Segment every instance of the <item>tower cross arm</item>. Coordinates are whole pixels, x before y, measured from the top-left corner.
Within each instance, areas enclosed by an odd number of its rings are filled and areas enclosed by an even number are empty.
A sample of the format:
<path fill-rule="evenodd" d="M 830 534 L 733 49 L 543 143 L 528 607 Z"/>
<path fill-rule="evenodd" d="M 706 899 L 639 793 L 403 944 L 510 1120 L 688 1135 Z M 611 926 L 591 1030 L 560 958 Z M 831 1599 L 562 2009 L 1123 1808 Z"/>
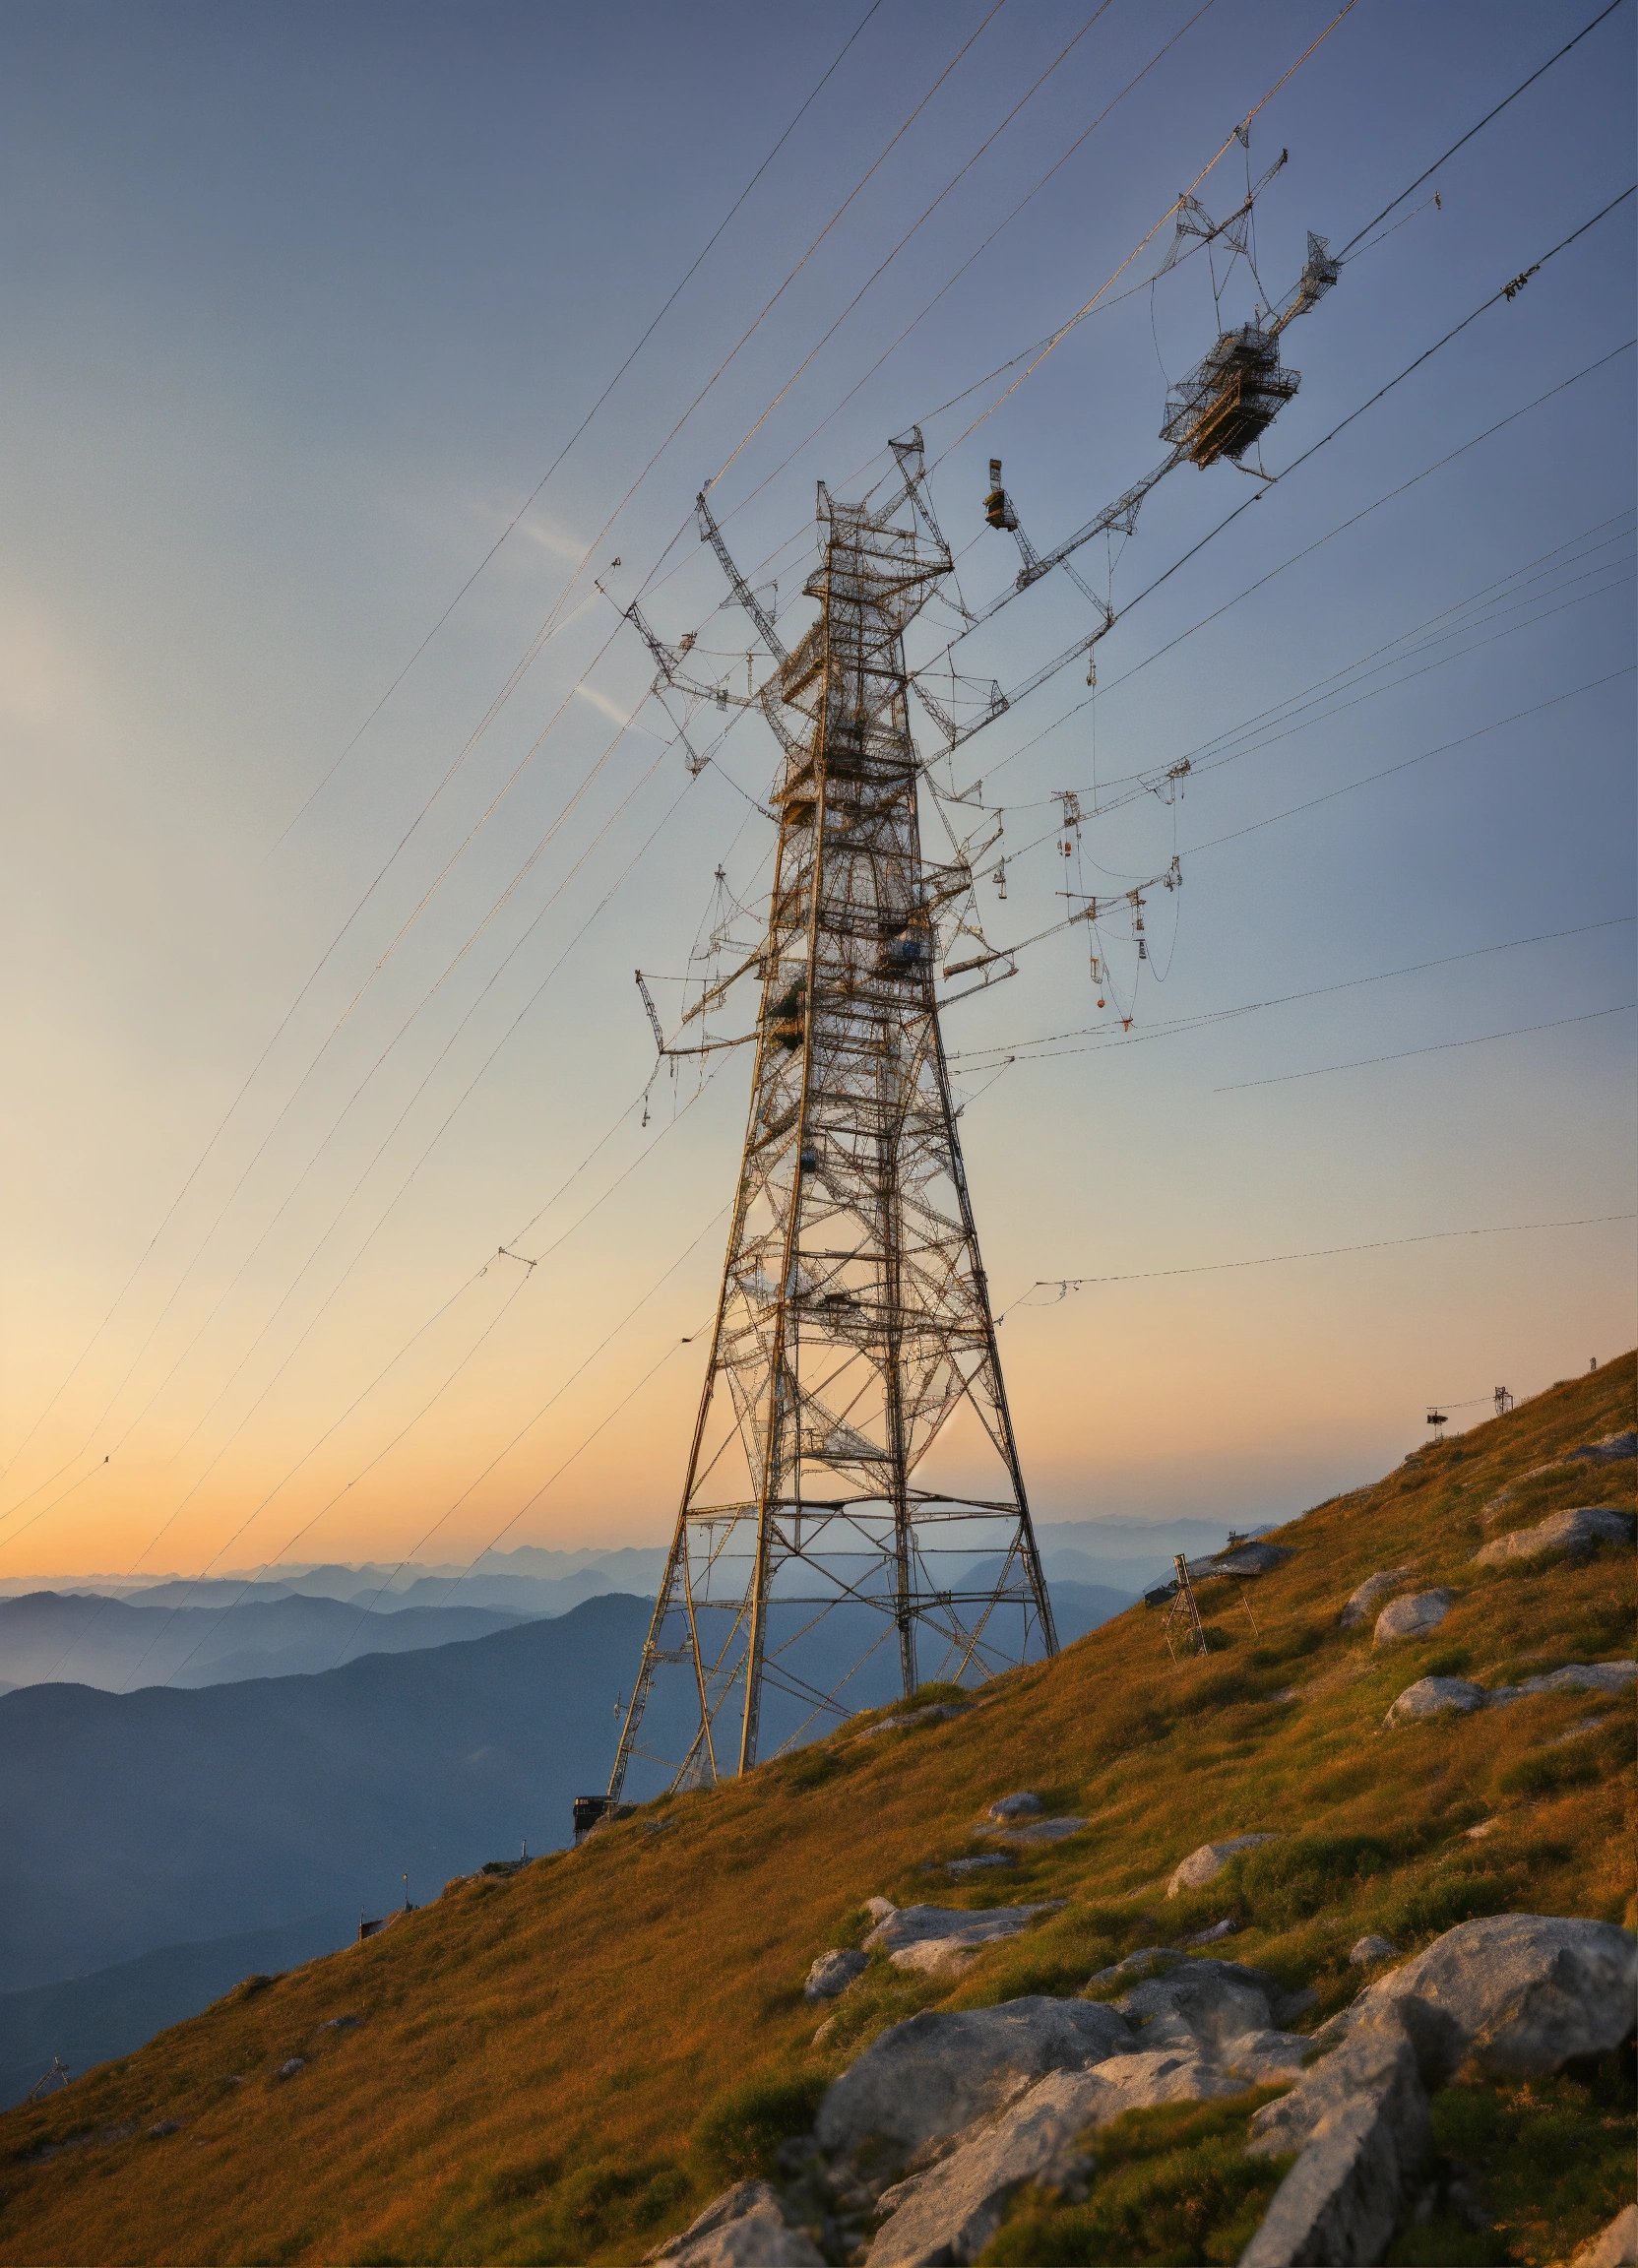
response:
<path fill-rule="evenodd" d="M 750 618 L 775 661 L 782 663 L 788 659 L 787 649 L 775 630 L 774 623 L 756 595 L 745 582 L 728 550 L 703 489 L 696 497 L 696 514 L 703 541 L 708 541 L 715 552 L 736 599 Z"/>

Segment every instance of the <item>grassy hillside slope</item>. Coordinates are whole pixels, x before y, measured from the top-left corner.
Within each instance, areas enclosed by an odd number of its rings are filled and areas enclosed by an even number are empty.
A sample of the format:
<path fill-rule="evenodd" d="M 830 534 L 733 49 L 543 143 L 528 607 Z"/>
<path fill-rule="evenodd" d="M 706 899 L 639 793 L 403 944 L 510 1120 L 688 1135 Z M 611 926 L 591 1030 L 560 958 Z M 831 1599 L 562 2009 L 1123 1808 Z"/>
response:
<path fill-rule="evenodd" d="M 1632 1652 L 1632 1557 L 1608 1548 L 1588 1563 L 1476 1569 L 1483 1504 L 1515 1481 L 1502 1528 L 1565 1505 L 1631 1501 L 1632 1466 L 1570 1465 L 1522 1480 L 1550 1458 L 1634 1422 L 1631 1357 L 1564 1385 L 1278 1532 L 1293 1556 L 1249 1589 L 1256 1629 L 1227 1583 L 1205 1591 L 1214 1654 L 1172 1665 L 1158 1615 L 1135 1607 L 1048 1664 L 998 1678 L 957 1719 L 859 1739 L 857 1727 L 723 1790 L 664 1800 L 508 1880 L 474 1879 L 371 1942 L 226 2000 L 46 2103 L 0 2120 L 0 2258 L 34 2261 L 631 2261 L 691 2216 L 736 2163 L 713 2107 L 751 2082 L 770 2120 L 843 2067 L 869 2034 L 910 2009 L 1080 1989 L 1091 1973 L 1136 1945 L 1177 1940 L 1231 1913 L 1244 1922 L 1222 1950 L 1319 1990 L 1316 2021 L 1356 1987 L 1347 1948 L 1368 1929 L 1409 1950 L 1470 1915 L 1509 1909 L 1632 1921 L 1631 1869 L 1618 1829 L 1631 1756 L 1625 1707 L 1587 1693 L 1548 1694 L 1492 1711 L 1381 1730 L 1390 1701 L 1430 1670 L 1491 1682 Z M 1063 1907 L 951 1984 L 871 1965 L 821 2047 L 799 1987 L 815 1954 L 862 1933 L 861 1901 L 874 1894 L 957 1904 L 1063 1899 Z M 1031 1789 L 1089 1826 L 976 1889 L 924 1870 L 967 1850 L 979 1807 L 1010 1789 Z M 1459 1594 L 1441 1629 L 1383 1651 L 1337 1621 L 1345 1598 L 1372 1571 L 1404 1565 Z M 1514 2215 L 1512 2257 L 1545 2262 L 1601 2209 L 1584 2172 Z M 1260 1830 L 1280 1838 L 1202 1892 L 1166 1900 L 1166 1871 L 1208 1837 Z M 1508 2116 L 1548 2116 L 1527 2094 Z"/>

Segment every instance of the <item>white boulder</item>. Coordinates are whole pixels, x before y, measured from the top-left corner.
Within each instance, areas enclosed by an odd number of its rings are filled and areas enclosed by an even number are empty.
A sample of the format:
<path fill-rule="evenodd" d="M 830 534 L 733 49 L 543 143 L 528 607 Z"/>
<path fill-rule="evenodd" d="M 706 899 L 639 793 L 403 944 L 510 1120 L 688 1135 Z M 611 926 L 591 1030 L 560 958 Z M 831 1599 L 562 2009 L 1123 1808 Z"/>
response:
<path fill-rule="evenodd" d="M 1398 1950 L 1387 1940 L 1378 1934 L 1368 1933 L 1356 1940 L 1351 1949 L 1348 1957 L 1351 1964 L 1359 1967 L 1373 1966 L 1383 1961 L 1396 1958 Z"/>
<path fill-rule="evenodd" d="M 1401 1567 L 1372 1573 L 1351 1595 L 1342 1611 L 1341 1620 L 1345 1627 L 1356 1627 L 1370 1617 L 1381 1603 L 1408 1580 L 1411 1572 L 1409 1568 Z"/>
<path fill-rule="evenodd" d="M 1231 1858 L 1244 1852 L 1259 1847 L 1275 1838 L 1266 1833 L 1253 1833 L 1224 1839 L 1201 1846 L 1185 1858 L 1174 1870 L 1167 1883 L 1166 1895 L 1173 1898 L 1184 1891 L 1206 1886 L 1220 1874 Z"/>
<path fill-rule="evenodd" d="M 883 1951 L 896 1968 L 930 1974 L 957 1974 L 972 1963 L 986 1945 L 1021 1933 L 1038 1916 L 1053 1909 L 1045 1904 L 966 1912 L 927 1905 L 897 1909 L 882 1901 L 871 1901 L 872 1911 L 887 1906 L 863 1943 L 867 1951 Z"/>
<path fill-rule="evenodd" d="M 1004 1827 L 993 1827 L 983 1831 L 988 1835 L 1011 1843 L 1024 1845 L 1056 1843 L 1082 1831 L 1089 1824 L 1083 1816 L 1062 1815 L 1054 1817 L 1035 1819 Z"/>
<path fill-rule="evenodd" d="M 1491 1700 L 1508 1700 L 1541 1693 L 1570 1691 L 1594 1691 L 1615 1696 L 1638 1678 L 1638 1662 L 1621 1660 L 1607 1663 L 1566 1665 L 1558 1670 L 1525 1679 L 1517 1685 L 1495 1688 Z"/>
<path fill-rule="evenodd" d="M 1434 1629 L 1444 1620 L 1454 1600 L 1454 1594 L 1447 1589 L 1435 1589 L 1421 1593 L 1412 1594 L 1393 1600 L 1377 1616 L 1373 1633 L 1373 1645 L 1380 1646 Z"/>
<path fill-rule="evenodd" d="M 952 2011 L 926 2010 L 886 2030 L 831 2085 L 821 2102 L 814 2130 L 822 2149 L 837 2153 L 873 2141 L 904 2157 L 947 2137 L 1001 2108 L 1048 2072 L 1083 2069 L 1124 2052 L 1134 2045 L 1126 2022 L 1115 2010 L 1102 2003 L 1031 1995 L 990 2008 Z"/>
<path fill-rule="evenodd" d="M 1418 1680 L 1399 1694 L 1386 1713 L 1384 1723 L 1388 1727 L 1448 1712 L 1468 1713 L 1483 1708 L 1490 1699 L 1484 1688 L 1469 1681 L 1452 1677 L 1428 1676 Z"/>
<path fill-rule="evenodd" d="M 1493 2076 L 1530 2076 L 1552 2072 L 1572 2057 L 1601 2053 L 1619 2046 L 1633 2029 L 1634 1994 L 1638 1984 L 1638 1941 L 1614 1924 L 1587 1919 L 1506 1914 L 1471 1920 L 1444 1933 L 1415 1958 L 1368 1985 L 1355 2006 L 1355 2021 L 1364 2024 L 1386 2009 L 1412 2034 L 1430 2076 L 1443 2077 L 1466 2058 Z"/>
<path fill-rule="evenodd" d="M 1533 1527 L 1512 1531 L 1484 1544 L 1475 1556 L 1477 1564 L 1495 1565 L 1559 1551 L 1585 1557 L 1604 1543 L 1632 1543 L 1634 1526 L 1626 1514 L 1603 1507 L 1584 1507 L 1557 1511 Z"/>
<path fill-rule="evenodd" d="M 645 2256 L 648 2261 L 673 2264 L 673 2268 L 824 2268 L 823 2255 L 803 2231 L 788 2226 L 777 2192 L 764 2180 L 745 2180 L 720 2196 L 680 2235 Z"/>

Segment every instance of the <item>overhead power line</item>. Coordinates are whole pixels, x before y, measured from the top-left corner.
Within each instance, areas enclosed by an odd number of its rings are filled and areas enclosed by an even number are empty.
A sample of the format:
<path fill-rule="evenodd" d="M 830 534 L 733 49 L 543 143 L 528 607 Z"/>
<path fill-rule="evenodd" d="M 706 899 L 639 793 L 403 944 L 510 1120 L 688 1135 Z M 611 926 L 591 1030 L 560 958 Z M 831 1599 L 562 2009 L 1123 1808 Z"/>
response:
<path fill-rule="evenodd" d="M 249 1071 L 109 1309 L 0 1474 L 3 1480 L 82 1365 L 124 1300 L 282 1037 L 346 936 L 477 742 L 511 697 L 561 621 L 566 606 L 601 541 L 671 444 L 740 351 L 1006 2 L 993 0 L 991 6 L 789 271 L 743 335 L 692 400 L 585 552 L 544 620 L 457 755 L 328 945 Z M 574 687 L 525 759 L 531 760 L 566 710 Z M 611 632 L 600 652 L 606 652 L 618 632 Z M 520 774 L 516 771 L 501 792 L 503 796 Z"/>
<path fill-rule="evenodd" d="M 884 2 L 871 0 L 862 16 L 676 284 L 496 538 L 465 579 L 320 780 L 311 788 L 274 846 L 282 844 L 345 761 L 555 475 L 708 258 Z"/>
<path fill-rule="evenodd" d="M 1489 110 L 1349 240 L 1338 256 L 1344 259 L 1391 214 L 1526 91 L 1565 56 L 1623 4 L 1623 0 L 1610 0 L 1608 4 L 1578 32 Z"/>
<path fill-rule="evenodd" d="M 1632 1011 L 1638 1002 L 1626 1002 L 1608 1008 L 1558 1017 L 1543 1022 L 1462 1040 L 1440 1042 L 1337 1064 L 1318 1066 L 1296 1072 L 1232 1083 L 1217 1088 L 1213 1092 L 1226 1093 L 1328 1075 L 1337 1072 L 1482 1044 L 1569 1025 L 1583 1023 Z"/>
<path fill-rule="evenodd" d="M 1241 1259 L 1154 1270 L 1053 1280 L 1038 1280 L 1003 1312 L 1009 1314 L 1027 1305 L 1045 1305 L 1057 1303 L 1031 1301 L 1030 1292 L 1040 1290 L 1055 1291 L 1060 1296 L 1094 1287 L 1250 1269 L 1324 1257 L 1332 1257 L 1440 1241 L 1553 1230 L 1633 1221 L 1638 1215 L 1628 1212 L 1609 1215 L 1532 1223 L 1464 1228 L 1367 1241 L 1337 1247 L 1316 1248 Z"/>

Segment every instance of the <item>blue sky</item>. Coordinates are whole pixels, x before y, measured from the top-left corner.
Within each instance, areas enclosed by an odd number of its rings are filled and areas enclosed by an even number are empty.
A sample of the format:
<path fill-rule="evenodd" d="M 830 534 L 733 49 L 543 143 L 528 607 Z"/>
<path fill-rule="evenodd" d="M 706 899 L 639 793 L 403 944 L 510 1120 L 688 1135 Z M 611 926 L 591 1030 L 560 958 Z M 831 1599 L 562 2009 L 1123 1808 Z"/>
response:
<path fill-rule="evenodd" d="M 630 598 L 684 528 L 692 501 L 885 259 L 889 263 L 712 490 L 747 570 L 770 556 L 793 625 L 815 478 L 874 477 L 885 437 L 920 418 L 970 598 L 1000 588 L 1016 561 L 977 511 L 994 453 L 1038 544 L 1079 524 L 1157 462 L 1165 393 L 1217 332 L 1200 259 L 1094 314 L 974 433 L 957 438 L 1013 374 L 941 409 L 1090 298 L 1336 10 L 1239 0 L 1105 8 L 986 153 L 967 161 L 1093 15 L 1093 5 L 882 2 L 606 406 L 383 708 L 374 707 L 567 439 L 832 61 L 864 7 L 11 7 L 0 29 L 8 423 L 0 608 L 8 785 L 7 1454 L 98 1333 L 0 1495 L 3 1568 L 193 1567 L 486 1543 L 655 1540 L 668 1530 L 698 1373 L 683 1338 L 710 1304 L 744 1105 L 744 1064 L 621 1119 L 653 1062 L 631 970 L 682 971 L 721 862 L 754 908 L 773 743 L 743 724 L 694 787 L 651 703 L 647 656 L 588 582 Z M 1115 564 L 1097 701 L 1036 743 L 1088 690 L 1072 666 L 970 745 L 957 768 L 1006 808 L 1009 900 L 984 900 L 997 943 L 1052 917 L 1051 798 L 1199 751 L 1324 679 L 1450 630 L 1222 770 L 1087 822 L 1087 868 L 1129 881 L 1182 855 L 1183 892 L 1157 902 L 1131 1040 L 982 1073 L 1023 1037 L 1102 1026 L 1079 939 L 1037 947 L 994 997 L 951 1011 L 948 1044 L 970 1053 L 969 1170 L 999 1299 L 1044 1277 L 1119 1275 L 1458 1228 L 1630 1213 L 1634 1048 L 1632 999 L 1632 203 L 1628 202 L 1260 500 L 1127 616 L 1131 598 L 1254 490 L 1229 467 L 1171 475 Z M 1029 1477 L 1045 1517 L 1195 1511 L 1274 1518 L 1375 1470 L 1418 1437 L 1424 1403 L 1541 1386 L 1634 1339 L 1631 1223 L 1106 1287 L 1011 1314 L 1002 1336 Z M 1266 445 L 1273 473 L 1632 181 L 1632 7 L 1623 7 L 1450 162 L 1286 342 L 1303 386 Z M 1596 10 L 1359 0 L 1253 125 L 1251 169 L 1291 153 L 1257 212 L 1258 272 L 1275 297 L 1292 284 L 1310 226 L 1343 243 Z M 1001 616 L 968 665 L 1013 684 L 1086 630 L 1087 603 L 1060 576 Z M 685 536 L 647 601 L 662 632 L 744 651 L 714 561 Z M 524 1247 L 540 1253 L 605 1189 L 609 1196 L 521 1286 L 486 1261 L 616 1128 Z M 1115 94 L 1110 114 L 869 378 L 885 348 Z M 1182 1033 L 1165 1023 L 1462 954 L 1476 957 Z M 796 275 L 600 538 L 655 450 L 797 263 Z M 557 629 L 433 797 L 598 537 Z M 1461 453 L 1207 623 L 1224 603 L 1455 450 Z M 962 48 L 961 58 L 810 258 L 807 248 Z M 1199 192 L 1218 215 L 1245 189 L 1236 148 Z M 1243 265 L 1226 281 L 1222 321 L 1251 313 Z M 373 882 L 244 1095 L 267 1041 Z M 1285 815 L 1446 742 L 1446 753 Z M 1170 224 L 1124 280 L 1147 285 Z"/>

